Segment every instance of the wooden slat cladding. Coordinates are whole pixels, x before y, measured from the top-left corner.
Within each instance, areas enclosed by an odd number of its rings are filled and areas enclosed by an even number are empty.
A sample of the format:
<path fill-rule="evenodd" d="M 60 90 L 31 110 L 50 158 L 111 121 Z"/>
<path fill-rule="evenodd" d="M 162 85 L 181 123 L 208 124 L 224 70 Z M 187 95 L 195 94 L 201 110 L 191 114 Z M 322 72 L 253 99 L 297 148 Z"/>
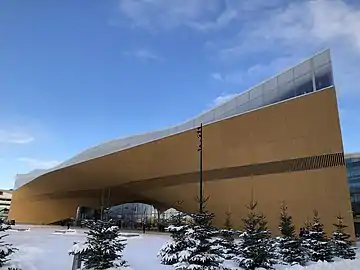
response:
<path fill-rule="evenodd" d="M 307 157 L 264 163 L 255 164 L 226 168 L 203 171 L 205 181 L 214 181 L 222 179 L 227 179 L 243 177 L 256 176 L 300 171 L 313 170 L 332 167 L 346 166 L 345 165 L 344 153 L 334 153 L 330 154 L 327 154 Z M 133 188 L 139 191 L 163 187 L 173 186 L 190 183 L 198 181 L 198 172 L 193 172 L 191 173 L 181 174 L 143 180 L 128 183 L 118 186 L 119 187 Z"/>
<path fill-rule="evenodd" d="M 287 173 L 299 171 L 313 170 L 331 167 L 345 166 L 344 153 L 334 153 L 330 154 L 320 155 L 279 161 L 226 168 L 204 171 L 203 176 L 205 181 L 214 181 L 223 179 L 227 179 L 256 176 L 283 173 Z M 132 198 L 133 197 L 139 200 L 147 201 L 150 199 L 144 198 L 143 199 L 141 194 L 135 195 L 137 192 L 154 189 L 191 183 L 198 181 L 198 172 L 193 172 L 191 173 L 148 179 L 111 187 L 112 193 L 126 197 Z M 90 197 L 99 197 L 101 190 L 78 190 L 76 191 L 68 191 L 64 192 L 50 193 L 34 196 L 32 200 L 56 199 L 63 198 Z"/>

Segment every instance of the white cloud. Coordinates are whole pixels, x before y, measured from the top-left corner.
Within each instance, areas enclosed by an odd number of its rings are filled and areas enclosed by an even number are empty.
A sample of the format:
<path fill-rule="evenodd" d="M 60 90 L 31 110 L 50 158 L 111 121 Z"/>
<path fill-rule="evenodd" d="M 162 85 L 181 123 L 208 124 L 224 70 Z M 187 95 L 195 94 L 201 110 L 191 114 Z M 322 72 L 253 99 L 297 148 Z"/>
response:
<path fill-rule="evenodd" d="M 232 71 L 227 73 L 222 73 L 216 72 L 218 73 L 212 73 L 211 76 L 214 79 L 218 81 L 235 84 L 239 84 L 239 83 L 243 82 L 244 75 L 242 71 Z"/>
<path fill-rule="evenodd" d="M 237 95 L 235 94 L 226 94 L 224 93 L 214 99 L 211 105 L 211 107 L 217 106 L 222 104 L 230 100 Z"/>
<path fill-rule="evenodd" d="M 139 50 L 130 51 L 126 51 L 125 50 L 124 55 L 137 58 L 139 59 L 148 60 L 160 61 L 165 60 L 164 58 L 160 56 L 149 50 L 145 49 L 137 49 Z"/>
<path fill-rule="evenodd" d="M 25 133 L 19 132 L 14 132 L 0 129 L 0 145 L 1 143 L 6 144 L 26 144 L 31 142 L 35 139 L 33 137 Z"/>
<path fill-rule="evenodd" d="M 219 73 L 212 73 L 211 75 L 213 79 L 220 81 L 224 81 L 224 80 L 221 74 Z"/>
<path fill-rule="evenodd" d="M 56 166 L 60 164 L 60 162 L 55 160 L 41 160 L 33 158 L 21 157 L 23 158 L 18 158 L 18 161 L 24 162 L 33 169 L 48 169 Z"/>

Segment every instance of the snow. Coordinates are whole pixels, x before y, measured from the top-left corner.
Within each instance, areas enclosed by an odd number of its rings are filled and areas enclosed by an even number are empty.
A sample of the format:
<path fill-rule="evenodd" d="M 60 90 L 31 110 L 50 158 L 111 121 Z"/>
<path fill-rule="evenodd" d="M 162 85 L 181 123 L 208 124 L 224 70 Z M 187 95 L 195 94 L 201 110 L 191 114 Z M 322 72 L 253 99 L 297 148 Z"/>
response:
<path fill-rule="evenodd" d="M 68 252 L 72 247 L 75 242 L 83 242 L 85 239 L 85 229 L 76 228 L 75 232 L 69 233 L 54 234 L 55 230 L 61 230 L 61 227 L 31 226 L 21 226 L 16 225 L 10 230 L 6 232 L 10 235 L 4 239 L 8 243 L 12 244 L 20 250 L 13 255 L 11 265 L 20 267 L 24 270 L 71 270 L 72 262 L 72 256 L 68 256 Z M 127 238 L 128 243 L 124 251 L 124 259 L 127 260 L 132 270 L 160 270 L 175 269 L 171 266 L 161 265 L 157 254 L 166 241 L 170 239 L 167 235 L 151 233 Z M 278 265 L 274 267 L 278 270 L 351 270 L 360 269 L 360 252 L 358 249 L 358 258 L 355 260 L 343 260 L 337 259 L 332 263 L 323 262 L 313 263 L 304 268 L 299 266 L 286 266 Z M 232 262 L 227 261 L 226 266 L 235 266 Z M 30 229 L 26 231 L 16 231 L 17 228 Z M 0 269 L 1 270 L 8 270 L 7 266 Z M 129 234 L 125 232 L 123 235 Z"/>

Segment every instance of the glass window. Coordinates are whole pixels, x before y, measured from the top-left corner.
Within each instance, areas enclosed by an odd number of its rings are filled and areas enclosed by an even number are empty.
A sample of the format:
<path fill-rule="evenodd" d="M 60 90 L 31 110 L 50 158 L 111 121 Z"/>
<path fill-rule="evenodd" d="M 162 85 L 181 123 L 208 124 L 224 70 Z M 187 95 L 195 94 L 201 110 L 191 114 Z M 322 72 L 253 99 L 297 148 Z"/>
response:
<path fill-rule="evenodd" d="M 360 176 L 360 167 L 352 167 L 354 168 L 349 168 L 347 169 L 348 177 L 351 177 Z"/>
<path fill-rule="evenodd" d="M 264 101 L 263 99 L 264 106 L 267 105 L 275 103 L 278 101 L 277 89 L 276 88 L 274 89 L 273 90 L 264 92 Z"/>
<path fill-rule="evenodd" d="M 294 78 L 293 69 L 289 69 L 291 70 L 286 71 L 278 76 L 277 79 L 278 85 L 283 85 L 288 83 L 292 81 L 293 81 Z"/>
<path fill-rule="evenodd" d="M 351 201 L 354 202 L 360 202 L 360 194 L 352 194 L 351 197 Z"/>
<path fill-rule="evenodd" d="M 221 116 L 222 119 L 225 118 L 237 115 L 238 113 L 238 109 L 236 108 L 233 109 L 226 112 L 222 115 Z"/>
<path fill-rule="evenodd" d="M 248 111 L 251 110 L 250 105 L 251 105 L 248 101 L 247 103 L 240 105 L 242 106 L 237 106 L 235 112 L 236 110 L 237 114 L 243 113 Z"/>
<path fill-rule="evenodd" d="M 278 101 L 286 100 L 291 98 L 295 97 L 295 91 L 294 82 L 292 81 L 286 84 L 280 85 L 279 84 L 278 93 Z"/>
<path fill-rule="evenodd" d="M 240 95 L 237 97 L 236 98 L 236 102 L 238 106 L 240 106 L 246 104 L 249 100 L 249 92 L 245 92 L 247 93 L 244 93 Z"/>
<path fill-rule="evenodd" d="M 200 120 L 203 124 L 208 123 L 213 121 L 213 114 L 211 113 L 206 113 L 200 117 Z"/>
<path fill-rule="evenodd" d="M 294 68 L 294 76 L 295 78 L 300 77 L 306 74 L 311 73 L 312 68 L 311 65 L 311 59 L 300 64 Z"/>
<path fill-rule="evenodd" d="M 250 100 L 258 98 L 261 96 L 262 96 L 263 91 L 262 86 L 261 84 L 260 86 L 258 86 L 254 88 L 249 92 L 250 98 Z"/>
<path fill-rule="evenodd" d="M 295 79 L 295 83 L 296 89 L 295 88 L 296 93 L 296 97 L 297 96 L 313 92 L 313 87 L 312 76 L 311 72 L 300 77 Z"/>
<path fill-rule="evenodd" d="M 263 93 L 266 94 L 266 92 L 271 91 L 272 91 L 277 88 L 277 78 L 272 78 L 274 79 L 271 79 L 267 81 L 263 84 Z"/>
<path fill-rule="evenodd" d="M 327 50 L 322 53 L 317 55 L 313 58 L 313 63 L 315 68 L 317 68 L 325 65 L 330 63 L 331 61 L 330 52 L 331 51 Z"/>
<path fill-rule="evenodd" d="M 255 99 L 251 100 L 250 100 L 248 104 L 249 104 L 249 110 L 253 110 L 259 108 L 263 106 L 262 97 L 262 96 L 259 97 Z"/>
<path fill-rule="evenodd" d="M 321 68 L 316 70 L 315 71 L 315 78 L 316 90 L 319 90 L 330 86 L 333 85 L 333 81 L 331 71 L 331 67 L 329 66 L 325 66 Z"/>
<path fill-rule="evenodd" d="M 232 110 L 237 106 L 237 102 L 236 98 L 231 99 L 230 101 L 225 104 L 225 107 L 226 111 Z"/>
<path fill-rule="evenodd" d="M 222 105 L 219 105 L 221 106 L 215 108 L 214 111 L 214 120 L 216 121 L 220 119 L 220 116 L 226 112 L 225 109 L 226 108 Z"/>

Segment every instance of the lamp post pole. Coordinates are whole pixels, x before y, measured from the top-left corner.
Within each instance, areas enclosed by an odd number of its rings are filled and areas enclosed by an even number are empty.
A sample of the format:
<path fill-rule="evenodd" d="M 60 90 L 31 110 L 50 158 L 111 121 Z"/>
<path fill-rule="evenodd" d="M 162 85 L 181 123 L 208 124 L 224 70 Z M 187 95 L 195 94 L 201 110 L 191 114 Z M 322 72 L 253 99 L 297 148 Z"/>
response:
<path fill-rule="evenodd" d="M 199 140 L 198 153 L 199 151 L 199 209 L 200 213 L 203 213 L 203 202 L 204 204 L 203 195 L 203 153 L 203 146 L 202 142 L 203 137 L 202 136 L 203 126 L 201 122 L 200 127 L 197 128 L 197 136 Z"/>

